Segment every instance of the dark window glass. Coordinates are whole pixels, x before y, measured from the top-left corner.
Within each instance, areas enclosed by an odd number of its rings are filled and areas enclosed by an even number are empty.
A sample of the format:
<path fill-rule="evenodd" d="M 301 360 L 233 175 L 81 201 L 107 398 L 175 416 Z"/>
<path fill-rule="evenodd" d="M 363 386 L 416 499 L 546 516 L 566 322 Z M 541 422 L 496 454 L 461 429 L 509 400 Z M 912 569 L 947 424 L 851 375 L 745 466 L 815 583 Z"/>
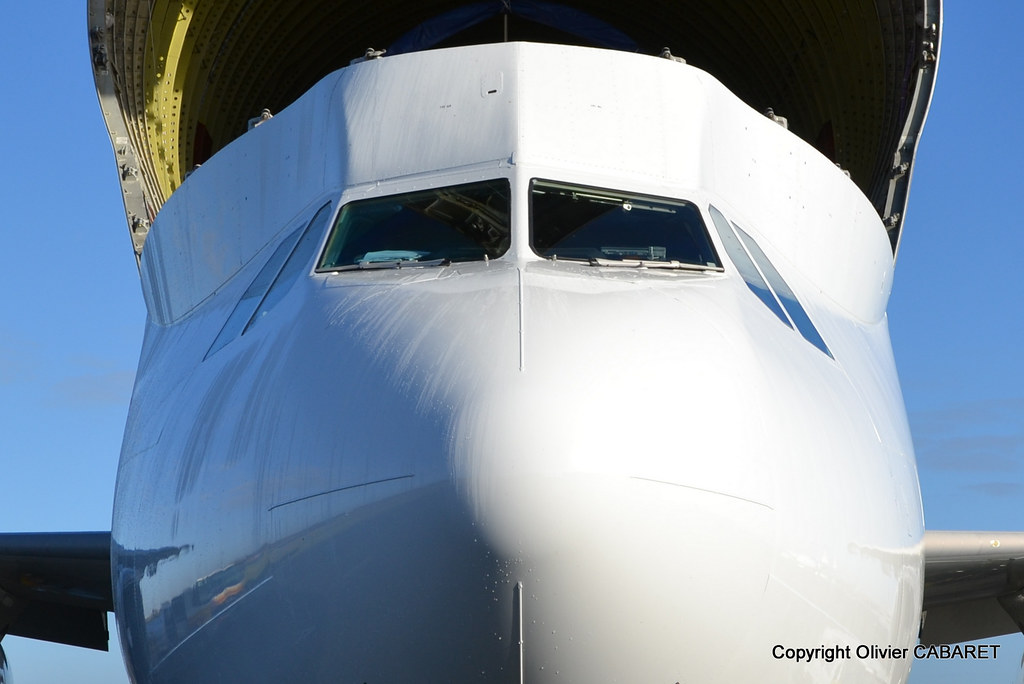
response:
<path fill-rule="evenodd" d="M 286 289 L 283 285 L 282 279 L 292 281 L 297 275 L 297 271 L 289 278 L 284 278 L 284 272 L 289 270 L 289 266 L 300 260 L 296 256 L 300 251 L 306 255 L 302 262 L 307 264 L 312 251 L 322 234 L 322 229 L 330 215 L 331 203 L 322 207 L 306 226 L 295 230 L 286 236 L 279 244 L 246 290 L 233 310 L 206 355 L 207 358 L 248 329 L 258 308 L 261 312 L 268 308 L 266 302 L 268 291 L 278 288 L 278 296 L 274 299 L 274 303 Z M 313 246 L 303 249 L 311 240 Z"/>
<path fill-rule="evenodd" d="M 243 334 L 257 321 L 265 317 L 269 312 L 284 296 L 303 271 L 308 272 L 314 252 L 319 244 L 331 215 L 331 205 L 327 204 L 318 211 L 309 224 L 261 302 L 256 312 L 248 323 Z"/>
<path fill-rule="evenodd" d="M 355 269 L 367 267 L 435 262 L 473 261 L 499 257 L 507 251 L 510 241 L 510 184 L 506 178 L 351 202 L 342 208 L 318 266 L 319 271 Z"/>
<path fill-rule="evenodd" d="M 726 218 L 714 206 L 710 206 L 709 211 L 728 255 L 751 291 L 784 323 L 792 329 L 791 324 L 780 304 L 768 287 L 760 273 L 743 247 Z"/>
<path fill-rule="evenodd" d="M 680 200 L 659 198 L 616 191 L 569 185 L 535 179 L 531 184 L 531 246 L 538 255 L 551 258 L 622 261 L 676 262 L 706 267 L 719 267 L 720 263 L 709 238 L 699 211 L 692 203 Z"/>
<path fill-rule="evenodd" d="M 781 301 L 797 329 L 805 339 L 827 355 L 833 357 L 830 351 L 789 286 L 781 276 L 753 238 L 739 227 L 733 224 L 750 253 Z"/>

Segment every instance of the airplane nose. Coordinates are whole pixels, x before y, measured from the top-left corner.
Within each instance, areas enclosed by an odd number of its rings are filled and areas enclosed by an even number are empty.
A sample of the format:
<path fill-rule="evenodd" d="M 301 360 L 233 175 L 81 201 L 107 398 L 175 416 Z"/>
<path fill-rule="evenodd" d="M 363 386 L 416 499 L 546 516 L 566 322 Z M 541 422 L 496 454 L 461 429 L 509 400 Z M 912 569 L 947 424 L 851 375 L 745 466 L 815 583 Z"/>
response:
<path fill-rule="evenodd" d="M 758 627 L 758 610 L 774 551 L 773 466 L 759 441 L 758 360 L 739 337 L 730 291 L 716 276 L 644 273 L 561 262 L 498 262 L 366 276 L 357 281 L 338 276 L 324 283 L 331 291 L 328 332 L 337 331 L 348 356 L 366 360 L 344 365 L 349 385 L 375 389 L 362 400 L 346 405 L 361 417 L 346 424 L 380 424 L 373 445 L 391 458 L 374 458 L 361 478 L 376 482 L 415 472 L 394 487 L 441 483 L 470 534 L 472 548 L 462 547 L 450 527 L 434 552 L 453 586 L 442 591 L 453 621 L 483 590 L 491 615 L 502 614 L 493 637 L 520 650 L 525 681 L 726 681 L 743 634 Z M 430 562 L 411 551 L 403 566 L 423 577 Z M 523 626 L 508 633 L 508 620 Z M 426 506 L 418 519 L 433 515 Z"/>
<path fill-rule="evenodd" d="M 730 661 L 738 631 L 734 615 L 750 614 L 766 584 L 773 545 L 770 472 L 741 455 L 757 453 L 748 433 L 736 428 L 737 416 L 749 408 L 731 370 L 744 362 L 714 325 L 706 292 L 684 302 L 648 287 L 641 297 L 635 282 L 592 279 L 588 288 L 545 265 L 520 273 L 520 357 L 507 372 L 493 374 L 486 385 L 475 385 L 460 402 L 452 432 L 452 471 L 460 496 L 482 538 L 504 563 L 494 591 L 520 603 L 527 681 L 547 681 L 557 676 L 574 681 L 678 681 L 706 672 L 708 682 Z"/>
<path fill-rule="evenodd" d="M 518 350 L 495 346 L 485 351 L 463 348 L 452 356 L 484 358 L 483 366 L 464 376 L 448 400 L 453 410 L 451 445 L 452 468 L 457 480 L 466 484 L 466 497 L 476 514 L 486 517 L 494 501 L 511 510 L 529 500 L 532 507 L 543 505 L 539 483 L 562 480 L 638 480 L 720 495 L 767 506 L 772 500 L 772 467 L 764 461 L 745 457 L 760 450 L 761 403 L 758 360 L 725 329 L 731 314 L 711 281 L 695 279 L 639 281 L 629 274 L 603 273 L 582 265 L 554 265 L 542 262 L 518 270 L 518 325 L 510 324 L 500 310 L 486 326 L 518 332 Z M 563 509 L 560 493 L 552 504 Z"/>
<path fill-rule="evenodd" d="M 628 417 L 604 430 L 590 423 L 591 435 L 574 432 L 584 426 L 566 405 L 582 398 L 578 393 L 526 381 L 521 386 L 481 402 L 480 430 L 464 440 L 458 454 L 457 483 L 480 537 L 503 563 L 493 582 L 496 595 L 512 600 L 523 625 L 523 655 L 530 681 L 546 681 L 560 674 L 572 681 L 680 681 L 701 672 L 695 681 L 712 681 L 736 651 L 737 615 L 754 616 L 766 583 L 773 550 L 773 512 L 769 505 L 679 482 L 636 475 L 656 455 L 622 447 L 610 433 L 628 428 Z M 657 455 L 664 459 L 713 460 L 722 456 L 663 444 Z"/>

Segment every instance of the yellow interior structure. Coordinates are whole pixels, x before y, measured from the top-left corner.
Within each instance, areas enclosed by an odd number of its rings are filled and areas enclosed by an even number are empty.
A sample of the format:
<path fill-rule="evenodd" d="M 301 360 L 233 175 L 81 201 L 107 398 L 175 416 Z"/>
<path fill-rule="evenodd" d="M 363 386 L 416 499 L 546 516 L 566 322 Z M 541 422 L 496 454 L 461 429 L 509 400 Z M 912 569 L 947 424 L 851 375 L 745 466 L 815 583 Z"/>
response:
<path fill-rule="evenodd" d="M 379 0 L 371 4 L 334 0 L 89 0 L 90 33 L 98 90 L 119 163 L 129 219 L 139 253 L 148 223 L 190 169 L 246 131 L 248 120 L 266 108 L 276 113 L 324 76 L 364 55 L 368 48 L 384 48 L 422 22 L 467 3 L 438 0 Z M 816 147 L 851 174 L 892 229 L 898 230 L 907 184 L 898 182 L 908 169 L 927 107 L 937 54 L 939 0 L 638 0 L 628 3 L 605 0 L 566 0 L 568 4 L 632 37 L 642 53 L 657 55 L 665 46 L 690 64 L 710 72 L 752 107 L 788 118 L 790 130 Z M 446 45 L 505 40 L 582 41 L 524 21 L 508 25 L 502 29 L 485 24 L 454 37 Z M 496 0 L 514 7 L 517 0 Z"/>

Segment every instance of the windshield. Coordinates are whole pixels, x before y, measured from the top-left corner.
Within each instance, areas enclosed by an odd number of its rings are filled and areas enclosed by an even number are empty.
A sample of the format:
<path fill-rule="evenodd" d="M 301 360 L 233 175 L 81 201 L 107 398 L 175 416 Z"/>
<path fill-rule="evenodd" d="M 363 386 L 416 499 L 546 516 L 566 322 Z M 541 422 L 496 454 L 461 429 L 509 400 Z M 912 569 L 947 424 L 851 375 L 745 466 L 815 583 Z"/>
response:
<path fill-rule="evenodd" d="M 704 267 L 719 267 L 720 263 L 707 234 L 706 227 L 696 206 L 686 201 L 652 197 L 615 191 L 534 180 L 531 184 L 531 245 L 538 255 L 550 258 L 581 259 L 602 265 L 609 261 L 673 262 Z"/>
<path fill-rule="evenodd" d="M 510 241 L 510 184 L 506 178 L 483 182 L 434 189 L 351 202 L 343 207 L 328 240 L 317 270 L 341 270 L 388 264 L 428 265 L 499 257 L 507 251 Z"/>

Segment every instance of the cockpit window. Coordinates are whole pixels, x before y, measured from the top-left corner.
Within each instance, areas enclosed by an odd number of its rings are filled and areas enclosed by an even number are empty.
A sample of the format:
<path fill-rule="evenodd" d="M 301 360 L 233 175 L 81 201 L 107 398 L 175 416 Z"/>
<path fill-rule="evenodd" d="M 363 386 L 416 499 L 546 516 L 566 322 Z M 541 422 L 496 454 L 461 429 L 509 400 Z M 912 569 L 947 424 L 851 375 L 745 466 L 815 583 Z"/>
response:
<path fill-rule="evenodd" d="M 510 245 L 510 185 L 508 179 L 496 179 L 484 182 L 440 188 L 351 202 L 343 207 L 326 245 L 317 270 L 327 271 L 400 266 L 430 265 L 501 257 Z"/>
<path fill-rule="evenodd" d="M 642 262 L 646 265 L 670 264 L 718 269 L 721 265 L 698 209 L 690 202 L 564 184 L 534 179 L 531 184 L 531 246 L 538 255 L 549 258 L 586 260 L 603 266 L 610 262 Z"/>

